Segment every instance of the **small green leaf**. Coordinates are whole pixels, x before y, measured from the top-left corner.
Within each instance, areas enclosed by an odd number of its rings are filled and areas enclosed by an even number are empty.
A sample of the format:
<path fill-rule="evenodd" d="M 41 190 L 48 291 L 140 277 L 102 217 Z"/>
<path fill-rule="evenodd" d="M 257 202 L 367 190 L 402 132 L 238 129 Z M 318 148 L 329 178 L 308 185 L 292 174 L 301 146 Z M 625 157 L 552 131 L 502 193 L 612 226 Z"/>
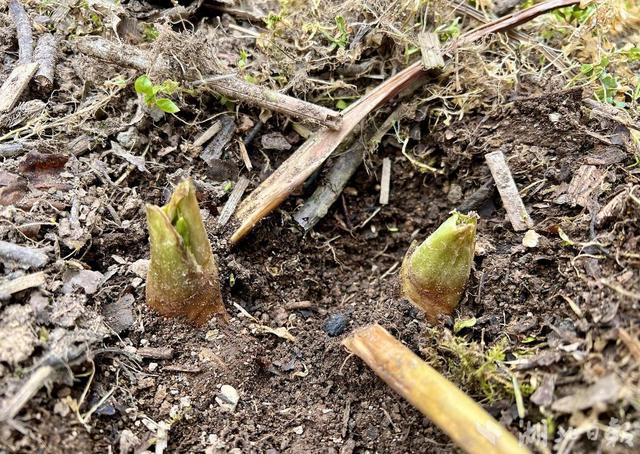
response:
<path fill-rule="evenodd" d="M 135 90 L 138 94 L 153 95 L 153 85 L 150 79 L 147 75 L 142 75 L 137 78 L 134 85 Z"/>
<path fill-rule="evenodd" d="M 584 64 L 582 65 L 581 66 L 580 71 L 582 74 L 589 75 L 593 72 L 593 64 Z"/>
<path fill-rule="evenodd" d="M 149 106 L 155 104 L 156 99 L 155 94 L 151 93 L 147 94 L 144 94 L 144 102 Z"/>
<path fill-rule="evenodd" d="M 466 328 L 470 328 L 474 326 L 475 326 L 476 322 L 477 321 L 475 317 L 472 317 L 468 319 L 457 320 L 454 324 L 454 329 L 453 327 L 454 334 L 456 334 Z"/>
<path fill-rule="evenodd" d="M 167 78 L 160 86 L 158 86 L 159 90 L 158 91 L 162 93 L 171 94 L 173 94 L 179 87 L 179 86 L 178 82 L 168 79 Z"/>
<path fill-rule="evenodd" d="M 344 100 L 343 99 L 339 99 L 336 103 L 335 105 L 337 110 L 343 110 L 347 108 L 349 104 Z"/>
<path fill-rule="evenodd" d="M 567 234 L 561 228 L 558 229 L 558 234 L 562 241 L 561 244 L 563 246 L 572 246 L 576 244 L 575 242 L 571 240 Z"/>
<path fill-rule="evenodd" d="M 156 106 L 161 110 L 168 113 L 175 113 L 181 111 L 178 107 L 174 102 L 167 98 L 158 98 L 156 101 Z"/>

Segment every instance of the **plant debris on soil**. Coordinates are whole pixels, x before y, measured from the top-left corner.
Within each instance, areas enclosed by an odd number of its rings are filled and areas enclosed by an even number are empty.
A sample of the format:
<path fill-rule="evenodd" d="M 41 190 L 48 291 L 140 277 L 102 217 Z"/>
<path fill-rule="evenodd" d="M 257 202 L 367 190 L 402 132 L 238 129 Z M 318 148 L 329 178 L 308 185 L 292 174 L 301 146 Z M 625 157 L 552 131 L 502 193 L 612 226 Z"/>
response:
<path fill-rule="evenodd" d="M 637 452 L 640 441 L 640 7 L 632 0 L 589 1 L 551 11 L 510 29 L 452 47 L 457 37 L 497 18 L 540 3 L 535 1 L 378 0 L 320 1 L 312 0 L 76 1 L 4 0 L 0 2 L 0 312 L 0 452 L 56 452 L 357 453 L 458 452 L 451 440 L 340 344 L 356 329 L 376 322 L 469 396 L 534 452 Z M 217 262 L 229 324 L 212 319 L 202 328 L 158 315 L 144 303 L 149 251 L 144 204 L 165 205 L 178 182 L 191 177 Z M 478 213 L 477 240 L 470 280 L 456 312 L 432 323 L 400 294 L 399 273 L 403 257 L 413 240 L 423 240 L 454 211 Z M 229 241 L 238 225 L 237 206 L 317 131 L 340 129 L 342 111 L 422 57 L 430 71 L 366 117 L 319 169 L 235 245 Z"/>

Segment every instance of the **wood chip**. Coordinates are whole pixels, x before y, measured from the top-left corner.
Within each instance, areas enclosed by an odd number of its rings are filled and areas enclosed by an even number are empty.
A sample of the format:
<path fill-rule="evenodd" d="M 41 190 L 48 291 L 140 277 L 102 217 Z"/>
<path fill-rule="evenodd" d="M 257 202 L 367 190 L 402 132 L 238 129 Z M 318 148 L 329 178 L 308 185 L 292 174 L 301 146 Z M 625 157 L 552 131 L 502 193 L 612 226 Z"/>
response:
<path fill-rule="evenodd" d="M 223 152 L 225 147 L 233 137 L 235 130 L 235 122 L 233 118 L 225 114 L 216 121 L 220 124 L 219 130 L 214 135 L 210 142 L 203 151 L 200 157 L 211 166 L 214 161 L 221 158 Z"/>
<path fill-rule="evenodd" d="M 14 294 L 27 289 L 42 286 L 45 282 L 45 276 L 44 272 L 38 272 L 26 275 L 25 275 L 9 281 L 0 284 L 0 299 L 4 299 Z"/>
<path fill-rule="evenodd" d="M 384 158 L 383 160 L 381 182 L 381 188 L 379 202 L 383 205 L 387 205 L 389 202 L 390 187 L 391 169 L 391 162 L 389 158 Z"/>
<path fill-rule="evenodd" d="M 33 76 L 38 67 L 38 63 L 29 63 L 17 66 L 14 68 L 7 79 L 0 88 L 0 112 L 5 112 L 13 108 L 17 102 Z"/>
<path fill-rule="evenodd" d="M 168 360 L 172 358 L 174 354 L 174 349 L 167 347 L 143 347 L 137 350 L 137 354 L 143 358 L 152 359 L 164 360 Z"/>
<path fill-rule="evenodd" d="M 603 183 L 606 173 L 592 165 L 583 165 L 575 173 L 569 185 L 561 195 L 556 199 L 556 203 L 567 204 L 574 206 L 578 205 L 584 207 L 588 207 L 597 196 L 594 192 Z"/>
<path fill-rule="evenodd" d="M 242 159 L 244 163 L 247 170 L 251 171 L 253 168 L 247 149 L 245 145 L 242 141 L 238 141 L 240 153 Z"/>
<path fill-rule="evenodd" d="M 421 55 L 423 68 L 426 70 L 438 69 L 444 67 L 444 59 L 443 59 L 440 47 L 440 42 L 437 34 L 430 32 L 420 32 L 417 39 L 421 49 Z"/>
<path fill-rule="evenodd" d="M 534 225 L 519 194 L 518 189 L 513 178 L 502 151 L 495 151 L 485 155 L 486 160 L 508 216 L 514 230 L 517 231 L 523 231 L 529 229 Z"/>
<path fill-rule="evenodd" d="M 202 146 L 206 143 L 215 135 L 219 132 L 222 127 L 222 124 L 220 120 L 215 122 L 195 140 L 193 144 L 195 146 Z"/>
<path fill-rule="evenodd" d="M 250 181 L 246 177 L 242 176 L 236 183 L 234 188 L 220 214 L 218 221 L 218 225 L 225 225 L 233 214 L 243 195 L 248 186 Z"/>

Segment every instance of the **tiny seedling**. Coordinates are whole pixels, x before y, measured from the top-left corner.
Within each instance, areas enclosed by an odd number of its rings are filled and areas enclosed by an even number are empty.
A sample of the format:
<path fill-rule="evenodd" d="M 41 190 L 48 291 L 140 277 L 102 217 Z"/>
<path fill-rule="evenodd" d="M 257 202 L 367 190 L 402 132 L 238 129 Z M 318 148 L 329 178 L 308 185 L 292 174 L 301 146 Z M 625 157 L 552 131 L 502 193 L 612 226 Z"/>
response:
<path fill-rule="evenodd" d="M 156 107 L 161 111 L 173 114 L 181 111 L 171 99 L 163 97 L 158 97 L 159 94 L 163 94 L 170 95 L 176 92 L 179 87 L 178 83 L 172 80 L 166 80 L 161 84 L 154 84 L 147 75 L 142 75 L 137 78 L 134 85 L 136 93 L 142 96 L 147 106 L 152 107 Z"/>

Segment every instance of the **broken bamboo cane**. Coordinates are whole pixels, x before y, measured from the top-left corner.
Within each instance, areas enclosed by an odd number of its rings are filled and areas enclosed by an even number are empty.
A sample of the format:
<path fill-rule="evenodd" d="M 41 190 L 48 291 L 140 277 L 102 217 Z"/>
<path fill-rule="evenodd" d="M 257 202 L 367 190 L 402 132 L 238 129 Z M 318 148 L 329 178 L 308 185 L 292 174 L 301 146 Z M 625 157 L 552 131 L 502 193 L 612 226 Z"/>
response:
<path fill-rule="evenodd" d="M 239 206 L 236 216 L 239 226 L 231 237 L 230 242 L 233 246 L 250 232 L 257 223 L 275 209 L 319 167 L 362 120 L 376 108 L 419 79 L 423 76 L 422 63 L 418 61 L 391 77 L 361 98 L 344 111 L 342 124 L 338 130 L 321 129 L 315 133 L 249 195 Z M 460 36 L 445 49 L 450 52 L 459 47 L 494 33 L 508 30 L 553 9 L 578 4 L 580 0 L 551 0 L 485 24 Z"/>
<path fill-rule="evenodd" d="M 346 348 L 359 357 L 384 381 L 395 391 L 407 400 L 451 438 L 460 447 L 471 454 L 531 454 L 527 448 L 519 444 L 515 437 L 509 432 L 472 399 L 396 339 L 378 324 L 374 324 L 354 333 L 343 341 Z"/>

